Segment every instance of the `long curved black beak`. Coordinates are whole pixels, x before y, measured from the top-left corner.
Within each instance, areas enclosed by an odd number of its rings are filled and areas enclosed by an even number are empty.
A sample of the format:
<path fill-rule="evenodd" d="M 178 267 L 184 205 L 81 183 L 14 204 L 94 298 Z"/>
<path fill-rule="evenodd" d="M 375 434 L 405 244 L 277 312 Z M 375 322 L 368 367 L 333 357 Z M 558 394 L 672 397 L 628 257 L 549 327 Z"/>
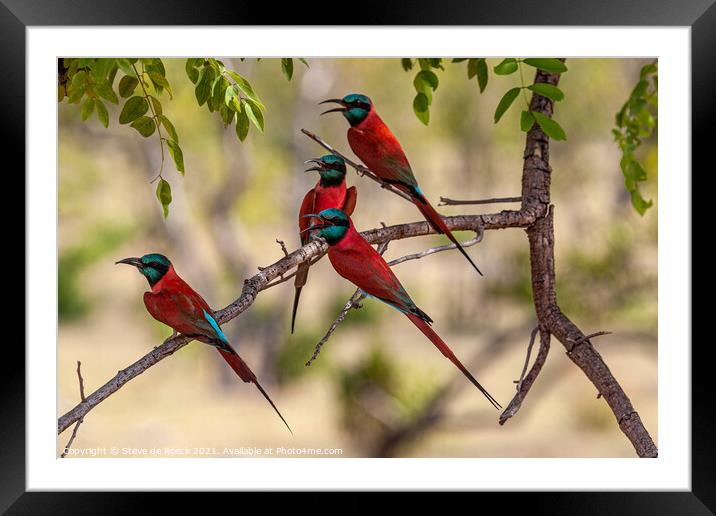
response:
<path fill-rule="evenodd" d="M 115 264 L 126 264 L 134 266 L 138 268 L 142 268 L 144 265 L 140 258 L 136 257 L 129 257 L 115 262 Z"/>
<path fill-rule="evenodd" d="M 320 167 L 321 161 L 318 159 L 309 159 L 304 162 L 304 164 L 308 164 L 313 163 L 317 164 L 317 166 L 311 167 L 305 170 L 304 172 L 314 171 L 318 171 L 322 170 L 321 165 Z"/>
<path fill-rule="evenodd" d="M 346 110 L 347 109 L 342 99 L 328 99 L 319 103 L 319 105 L 321 104 L 330 103 L 334 103 L 341 104 L 341 107 L 330 109 L 320 114 L 322 115 L 333 112 L 342 112 Z"/>
<path fill-rule="evenodd" d="M 333 224 L 327 223 L 323 220 L 319 214 L 307 214 L 302 216 L 302 218 L 316 218 L 321 219 L 322 223 L 312 225 L 300 232 L 303 233 L 315 230 L 322 229 L 326 227 L 329 227 Z"/>

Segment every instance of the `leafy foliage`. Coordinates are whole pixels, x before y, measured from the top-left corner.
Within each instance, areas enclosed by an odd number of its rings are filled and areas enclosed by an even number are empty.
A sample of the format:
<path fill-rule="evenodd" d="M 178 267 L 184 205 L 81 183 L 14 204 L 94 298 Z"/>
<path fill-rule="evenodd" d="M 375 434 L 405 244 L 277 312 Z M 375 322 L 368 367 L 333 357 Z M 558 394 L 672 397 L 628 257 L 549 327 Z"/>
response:
<path fill-rule="evenodd" d="M 156 131 L 159 140 L 162 156 L 161 167 L 155 180 L 159 180 L 156 192 L 166 219 L 171 198 L 171 184 L 162 176 L 166 146 L 178 172 L 185 173 L 183 152 L 179 144 L 179 136 L 174 125 L 164 112 L 160 98 L 165 90 L 171 100 L 173 96 L 172 86 L 166 75 L 164 63 L 158 58 L 63 58 L 58 61 L 58 102 L 62 102 L 66 97 L 69 104 L 81 104 L 80 113 L 82 121 L 89 120 L 94 112 L 104 127 L 109 127 L 109 113 L 103 100 L 118 105 L 120 97 L 125 100 L 118 117 L 119 124 L 128 125 L 145 138 L 152 137 Z M 226 68 L 222 61 L 212 58 L 188 58 L 184 69 L 189 79 L 195 86 L 195 94 L 198 105 L 218 114 L 225 128 L 234 123 L 237 137 L 241 142 L 246 139 L 251 123 L 263 133 L 265 126 L 265 106 L 253 89 L 247 79 L 235 71 Z M 289 81 L 293 78 L 294 67 L 292 58 L 281 58 L 281 70 Z M 115 88 L 114 83 L 120 71 L 122 75 Z M 299 57 L 300 62 L 308 67 L 306 60 Z"/>
<path fill-rule="evenodd" d="M 428 125 L 429 121 L 429 106 L 432 104 L 433 92 L 437 90 L 439 84 L 439 80 L 433 69 L 445 70 L 442 64 L 442 59 L 438 58 L 421 58 L 416 61 L 420 68 L 413 81 L 413 85 L 416 91 L 416 95 L 413 101 L 413 109 L 417 117 L 423 124 Z M 412 69 L 414 64 L 412 59 L 406 58 L 401 60 L 402 68 L 407 71 Z"/>
<path fill-rule="evenodd" d="M 647 201 L 642 196 L 639 189 L 638 183 L 647 180 L 647 172 L 636 158 L 635 153 L 644 139 L 650 137 L 657 127 L 658 103 L 658 70 L 657 63 L 651 63 L 641 68 L 639 81 L 632 91 L 629 97 L 615 117 L 616 128 L 612 131 L 615 139 L 622 153 L 620 165 L 624 178 L 625 187 L 630 194 L 633 207 L 642 216 L 653 204 L 652 200 Z"/>
<path fill-rule="evenodd" d="M 553 73 L 563 73 L 567 71 L 566 65 L 557 58 L 506 58 L 492 68 L 497 76 L 508 76 L 520 71 L 520 86 L 511 88 L 503 95 L 496 108 L 494 118 L 495 124 L 499 121 L 523 91 L 529 90 L 556 102 L 564 100 L 564 93 L 556 86 L 544 83 L 525 85 L 522 70 L 522 64 Z M 429 108 L 432 102 L 433 92 L 437 89 L 439 82 L 438 77 L 433 70 L 444 70 L 442 58 L 417 58 L 420 68 L 413 81 L 416 93 L 413 103 L 413 109 L 418 119 L 427 126 L 429 122 Z M 554 119 L 530 112 L 527 96 L 523 95 L 527 109 L 521 112 L 520 127 L 523 132 L 528 132 L 536 122 L 550 138 L 557 140 L 566 140 L 566 133 Z M 487 62 L 485 58 L 452 58 L 451 63 L 467 62 L 467 74 L 468 80 L 476 79 L 481 94 L 485 91 L 489 78 Z M 401 58 L 401 66 L 406 72 L 413 69 L 416 60 L 410 58 Z"/>

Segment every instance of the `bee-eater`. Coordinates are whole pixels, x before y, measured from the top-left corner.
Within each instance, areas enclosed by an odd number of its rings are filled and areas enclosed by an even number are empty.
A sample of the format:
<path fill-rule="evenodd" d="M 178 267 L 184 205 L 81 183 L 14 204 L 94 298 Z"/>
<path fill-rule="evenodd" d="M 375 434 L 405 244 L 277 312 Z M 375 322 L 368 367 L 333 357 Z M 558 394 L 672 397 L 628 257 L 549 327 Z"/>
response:
<path fill-rule="evenodd" d="M 205 300 L 195 291 L 177 274 L 168 258 L 161 254 L 151 253 L 138 258 L 134 257 L 126 258 L 115 262 L 135 266 L 141 274 L 145 276 L 149 283 L 152 292 L 144 292 L 144 303 L 149 313 L 157 320 L 172 328 L 175 333 L 179 333 L 215 347 L 224 359 L 244 382 L 253 382 L 291 432 L 290 427 L 271 399 L 259 383 L 254 373 L 229 343 L 226 336 L 213 316 L 213 312 Z"/>
<path fill-rule="evenodd" d="M 318 212 L 330 208 L 340 208 L 348 214 L 352 214 L 357 200 L 357 192 L 355 186 L 347 189 L 345 181 L 346 169 L 345 161 L 337 156 L 330 154 L 317 159 L 306 160 L 305 164 L 315 164 L 305 172 L 318 171 L 320 176 L 319 180 L 314 187 L 305 196 L 300 208 L 298 222 L 300 232 L 301 246 L 309 243 L 311 239 L 310 232 L 306 231 L 312 221 L 304 215 Z M 306 282 L 311 261 L 306 261 L 298 266 L 294 282 L 295 292 L 290 333 L 294 333 L 295 320 L 301 291 Z"/>
<path fill-rule="evenodd" d="M 440 215 L 429 202 L 419 187 L 406 156 L 398 140 L 379 116 L 370 98 L 361 94 L 350 94 L 341 99 L 327 99 L 320 104 L 329 102 L 337 103 L 342 106 L 321 113 L 341 112 L 351 126 L 348 131 L 348 141 L 352 150 L 367 167 L 386 183 L 395 187 L 409 196 L 425 218 L 437 232 L 445 234 L 455 245 L 481 276 L 481 272 L 449 229 Z"/>
<path fill-rule="evenodd" d="M 337 273 L 353 283 L 368 295 L 378 299 L 405 314 L 408 318 L 438 349 L 446 357 L 475 385 L 496 408 L 500 407 L 499 403 L 488 393 L 460 361 L 448 346 L 431 327 L 432 319 L 415 304 L 382 256 L 357 232 L 349 216 L 339 209 L 328 209 L 316 214 L 308 214 L 307 217 L 316 218 L 320 221 L 309 227 L 307 231 L 319 230 L 317 235 L 325 239 L 329 246 L 328 253 L 329 259 Z"/>

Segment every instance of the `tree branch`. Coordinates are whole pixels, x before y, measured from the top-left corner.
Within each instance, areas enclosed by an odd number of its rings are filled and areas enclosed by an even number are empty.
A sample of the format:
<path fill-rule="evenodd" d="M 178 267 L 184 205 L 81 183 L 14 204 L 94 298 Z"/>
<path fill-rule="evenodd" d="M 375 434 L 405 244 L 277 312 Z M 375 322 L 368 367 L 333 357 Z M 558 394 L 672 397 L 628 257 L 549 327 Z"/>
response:
<path fill-rule="evenodd" d="M 510 418 L 514 416 L 521 407 L 522 402 L 531 388 L 540 372 L 546 360 L 549 351 L 550 343 L 550 336 L 548 332 L 541 331 L 538 325 L 532 332 L 524 365 L 519 381 L 517 383 L 517 393 L 500 416 L 498 424 L 503 425 Z M 538 354 L 532 367 L 527 375 L 525 375 L 529 363 L 530 355 L 538 330 L 540 334 L 540 348 Z"/>
<path fill-rule="evenodd" d="M 492 198 L 473 200 L 455 200 L 450 198 L 442 197 L 441 195 L 438 206 L 453 205 L 482 205 L 489 204 L 504 203 L 521 202 L 522 198 L 517 197 Z"/>
<path fill-rule="evenodd" d="M 538 124 L 534 124 L 527 135 L 524 156 L 522 184 L 522 212 L 535 215 L 535 221 L 527 229 L 530 251 L 531 279 L 534 304 L 541 331 L 554 335 L 564 346 L 570 359 L 579 366 L 608 404 L 614 414 L 620 428 L 631 442 L 640 457 L 658 457 L 657 448 L 628 397 L 599 354 L 592 346 L 586 335 L 563 314 L 557 302 L 555 273 L 553 211 L 550 200 L 551 167 L 549 163 L 549 140 Z M 530 104 L 530 111 L 537 111 L 549 117 L 553 116 L 553 101 L 534 92 Z M 557 85 L 560 75 L 537 70 L 535 82 Z"/>
<path fill-rule="evenodd" d="M 327 250 L 327 244 L 321 239 L 317 239 L 264 268 L 250 278 L 245 280 L 240 296 L 225 308 L 214 312 L 214 317 L 219 324 L 224 324 L 238 316 L 251 306 L 260 292 L 276 284 L 272 282 L 304 261 L 320 258 Z M 188 344 L 192 339 L 183 335 L 179 335 L 168 340 L 125 368 L 81 402 L 58 419 L 58 435 L 134 378 Z M 452 231 L 465 230 L 479 232 L 481 227 L 485 230 L 512 227 L 526 227 L 530 216 L 517 211 L 505 211 L 500 213 L 479 215 L 463 215 L 444 218 L 447 225 Z M 434 234 L 433 228 L 426 221 L 376 228 L 360 233 L 370 244 L 378 244 L 394 240 Z"/>
<path fill-rule="evenodd" d="M 65 458 L 71 446 L 77 435 L 79 428 L 83 421 L 83 418 L 80 418 L 76 423 L 74 427 L 70 438 L 64 449 L 64 450 L 60 456 L 60 458 Z M 81 401 L 84 402 L 85 400 L 84 383 L 81 373 L 81 362 L 77 360 L 77 368 L 76 370 L 78 378 Z"/>

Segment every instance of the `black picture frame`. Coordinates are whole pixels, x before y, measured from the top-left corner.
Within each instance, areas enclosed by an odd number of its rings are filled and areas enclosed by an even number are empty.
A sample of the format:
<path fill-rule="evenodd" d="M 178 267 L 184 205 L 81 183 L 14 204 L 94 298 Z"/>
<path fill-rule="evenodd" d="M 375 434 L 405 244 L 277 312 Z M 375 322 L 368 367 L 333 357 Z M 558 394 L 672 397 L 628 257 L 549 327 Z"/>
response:
<path fill-rule="evenodd" d="M 392 3 L 363 1 L 354 4 L 321 2 L 296 4 L 295 13 L 266 3 L 218 2 L 193 2 L 186 0 L 123 1 L 117 2 L 94 0 L 0 0 L 0 30 L 2 61 L 0 73 L 2 116 L 0 127 L 6 149 L 25 148 L 25 31 L 28 26 L 103 25 L 243 25 L 252 20 L 274 25 L 310 24 L 320 26 L 341 24 L 434 25 L 523 25 L 690 26 L 692 42 L 692 167 L 712 175 L 710 122 L 716 119 L 716 5 L 713 0 L 612 0 L 606 1 L 582 0 L 492 2 L 482 6 L 478 2 L 448 0 Z M 691 492 L 529 493 L 480 493 L 508 513 L 526 510 L 534 514 L 714 514 L 716 510 L 716 432 L 712 408 L 709 351 L 708 341 L 692 347 L 692 488 Z M 0 375 L 2 418 L 0 426 L 0 510 L 12 514 L 89 514 L 140 511 L 147 511 L 153 494 L 96 493 L 26 492 L 25 411 L 25 350 L 7 339 L 3 355 L 6 366 Z M 170 511 L 176 507 L 185 513 L 192 508 L 185 495 L 162 494 L 162 511 Z M 255 497 L 206 493 L 202 497 L 211 497 L 211 504 L 202 507 L 216 507 L 229 496 L 242 496 L 244 505 Z M 15 151 L 14 155 L 24 169 L 24 153 Z M 690 346 L 690 342 L 669 342 L 674 346 Z M 683 173 L 686 180 L 690 170 L 666 172 Z M 312 498 L 311 506 L 316 507 L 319 502 Z"/>

